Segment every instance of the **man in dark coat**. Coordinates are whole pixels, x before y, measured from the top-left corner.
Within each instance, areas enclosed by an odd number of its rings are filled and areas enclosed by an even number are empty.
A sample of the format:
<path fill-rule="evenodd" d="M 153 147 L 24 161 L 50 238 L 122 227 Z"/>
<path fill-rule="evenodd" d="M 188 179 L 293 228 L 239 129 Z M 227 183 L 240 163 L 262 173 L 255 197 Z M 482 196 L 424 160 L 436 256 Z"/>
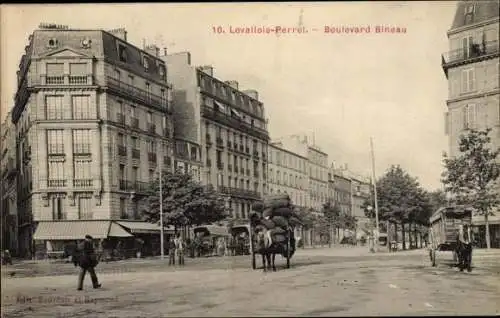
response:
<path fill-rule="evenodd" d="M 89 272 L 92 282 L 94 288 L 99 288 L 102 286 L 99 283 L 94 269 L 98 262 L 97 257 L 93 244 L 93 239 L 91 235 L 86 235 L 84 241 L 79 244 L 77 251 L 77 255 L 73 258 L 75 267 L 80 265 L 80 271 L 78 281 L 78 290 L 83 290 L 83 282 L 87 271 Z"/>

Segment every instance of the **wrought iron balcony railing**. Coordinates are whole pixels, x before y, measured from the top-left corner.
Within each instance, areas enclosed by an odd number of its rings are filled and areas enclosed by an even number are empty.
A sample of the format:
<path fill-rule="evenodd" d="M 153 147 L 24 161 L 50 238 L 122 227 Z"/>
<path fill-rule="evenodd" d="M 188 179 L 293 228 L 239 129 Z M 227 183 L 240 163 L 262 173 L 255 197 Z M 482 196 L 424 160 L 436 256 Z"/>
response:
<path fill-rule="evenodd" d="M 120 145 L 117 146 L 118 150 L 118 155 L 123 156 L 127 156 L 127 150 L 126 146 Z"/>
<path fill-rule="evenodd" d="M 216 140 L 216 145 L 219 147 L 223 147 L 223 139 L 219 137 L 217 137 Z"/>
<path fill-rule="evenodd" d="M 148 193 L 150 189 L 150 185 L 148 182 L 134 181 L 125 180 L 121 179 L 120 181 L 119 179 L 119 189 L 123 191 L 127 191 L 139 193 Z"/>
<path fill-rule="evenodd" d="M 443 67 L 446 67 L 452 64 L 456 63 L 465 62 L 469 60 L 472 60 L 490 55 L 499 54 L 499 40 L 490 41 L 479 44 L 473 44 L 468 47 L 452 50 L 444 54 L 442 58 L 443 62 Z"/>
<path fill-rule="evenodd" d="M 63 179 L 49 179 L 48 182 L 48 187 L 55 187 L 57 188 L 66 187 L 67 181 Z"/>
<path fill-rule="evenodd" d="M 217 167 L 219 170 L 223 170 L 224 168 L 224 164 L 221 162 L 217 162 Z"/>
<path fill-rule="evenodd" d="M 241 197 L 250 199 L 254 199 L 256 200 L 261 198 L 259 197 L 261 197 L 259 193 L 255 191 L 237 188 L 224 186 L 220 186 L 219 189 L 220 192 L 231 195 L 232 196 Z"/>
<path fill-rule="evenodd" d="M 158 109 L 162 111 L 168 110 L 168 103 L 166 99 L 161 96 L 157 95 L 145 90 L 136 87 L 109 76 L 106 76 L 106 84 L 109 90 L 110 90 L 116 94 L 132 99 L 136 101 Z"/>
<path fill-rule="evenodd" d="M 93 180 L 91 179 L 74 179 L 73 182 L 73 186 L 76 187 L 81 188 L 85 188 L 92 187 L 93 185 Z"/>

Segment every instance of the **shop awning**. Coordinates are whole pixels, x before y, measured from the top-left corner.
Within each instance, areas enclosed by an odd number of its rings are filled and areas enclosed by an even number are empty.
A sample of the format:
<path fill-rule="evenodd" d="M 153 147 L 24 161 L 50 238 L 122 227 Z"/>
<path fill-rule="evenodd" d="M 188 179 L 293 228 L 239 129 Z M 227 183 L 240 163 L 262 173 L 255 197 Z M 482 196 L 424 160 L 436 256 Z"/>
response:
<path fill-rule="evenodd" d="M 230 234 L 227 228 L 227 227 L 215 225 L 206 225 L 204 226 L 199 226 L 193 229 L 194 234 L 195 233 L 202 232 L 206 235 L 221 236 L 230 236 Z"/>
<path fill-rule="evenodd" d="M 77 240 L 84 239 L 86 235 L 90 235 L 96 239 L 101 239 L 109 237 L 108 236 L 111 221 L 74 220 L 76 221 L 40 221 L 34 234 L 34 240 Z"/>
<path fill-rule="evenodd" d="M 159 233 L 161 229 L 159 225 L 151 223 L 140 221 L 116 221 L 116 223 L 123 227 L 127 229 L 132 233 L 142 234 L 155 233 Z M 164 231 L 173 232 L 173 228 L 164 228 Z"/>
<path fill-rule="evenodd" d="M 133 237 L 133 235 L 127 232 L 124 228 L 117 224 L 113 222 L 111 222 L 108 235 L 110 237 Z"/>

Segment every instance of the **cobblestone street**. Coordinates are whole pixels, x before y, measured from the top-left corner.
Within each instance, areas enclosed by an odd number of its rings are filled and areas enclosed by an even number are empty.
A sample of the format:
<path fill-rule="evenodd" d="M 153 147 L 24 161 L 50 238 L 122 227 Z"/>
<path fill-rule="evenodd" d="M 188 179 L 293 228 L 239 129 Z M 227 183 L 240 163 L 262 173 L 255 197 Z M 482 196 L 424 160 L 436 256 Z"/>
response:
<path fill-rule="evenodd" d="M 126 271 L 99 275 L 103 285 L 102 290 L 92 290 L 88 280 L 84 292 L 76 292 L 76 268 L 73 275 L 51 276 L 28 278 L 8 278 L 2 280 L 4 317 L 156 317 L 179 316 L 268 316 L 395 315 L 478 314 L 493 315 L 499 313 L 500 275 L 499 254 L 479 254 L 474 259 L 474 269 L 472 273 L 462 273 L 444 263 L 435 268 L 431 267 L 425 250 L 396 253 L 356 255 L 361 253 L 355 249 L 339 251 L 334 249 L 300 250 L 290 270 L 284 270 L 284 261 L 277 257 L 278 272 L 264 273 L 260 270 L 251 271 L 248 257 L 241 257 L 230 260 L 213 258 L 187 264 L 184 269 L 173 269 L 165 266 L 149 272 L 146 265 L 138 272 Z"/>

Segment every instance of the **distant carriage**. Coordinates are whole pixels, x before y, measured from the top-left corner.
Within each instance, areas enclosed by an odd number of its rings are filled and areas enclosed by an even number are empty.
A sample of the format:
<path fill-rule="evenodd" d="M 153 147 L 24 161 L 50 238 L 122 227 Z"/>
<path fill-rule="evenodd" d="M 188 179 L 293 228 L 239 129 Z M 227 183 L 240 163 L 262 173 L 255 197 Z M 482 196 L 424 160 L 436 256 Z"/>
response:
<path fill-rule="evenodd" d="M 251 255 L 251 245 L 250 240 L 251 234 L 249 225 L 236 225 L 231 228 L 231 248 L 235 251 L 235 255 Z"/>
<path fill-rule="evenodd" d="M 430 226 L 429 237 L 430 241 L 429 254 L 432 266 L 436 266 L 438 252 L 452 252 L 453 256 L 453 261 L 456 263 L 461 261 L 458 259 L 461 255 L 457 255 L 458 245 L 457 236 L 460 226 L 464 226 L 469 238 L 471 238 L 472 210 L 473 209 L 462 206 L 447 206 L 439 209 L 430 217 Z M 470 265 L 470 258 L 469 260 L 469 267 Z"/>
<path fill-rule="evenodd" d="M 210 225 L 206 225 L 202 226 L 194 227 L 193 231 L 196 237 L 200 237 L 201 239 L 200 244 L 202 245 L 197 246 L 199 256 L 200 255 L 209 255 L 213 253 L 217 246 L 217 239 L 223 238 L 227 242 L 231 234 L 230 234 L 226 226 Z"/>

